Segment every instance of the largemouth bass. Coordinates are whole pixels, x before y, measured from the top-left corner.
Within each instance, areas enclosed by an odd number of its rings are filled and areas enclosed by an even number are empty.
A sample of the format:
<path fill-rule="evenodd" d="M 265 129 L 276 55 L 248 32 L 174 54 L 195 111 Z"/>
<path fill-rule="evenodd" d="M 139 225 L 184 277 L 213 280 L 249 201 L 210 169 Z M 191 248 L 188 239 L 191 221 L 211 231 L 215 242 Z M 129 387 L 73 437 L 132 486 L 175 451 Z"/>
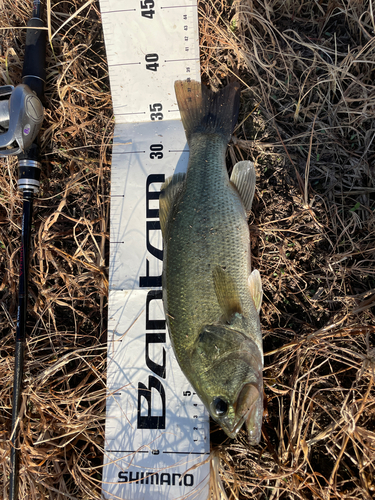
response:
<path fill-rule="evenodd" d="M 160 218 L 164 247 L 163 276 L 163 302 L 172 344 L 178 363 L 214 420 L 218 422 L 229 437 L 233 438 L 245 422 L 251 445 L 260 441 L 263 410 L 263 362 L 262 339 L 259 314 L 263 294 L 259 271 L 251 271 L 249 230 L 247 221 L 255 190 L 255 170 L 252 161 L 243 161 L 236 164 L 229 180 L 225 160 L 226 149 L 238 117 L 239 99 L 239 84 L 231 84 L 215 94 L 196 81 L 176 81 L 174 87 L 190 151 L 187 173 L 173 175 L 162 186 L 160 198 Z"/>

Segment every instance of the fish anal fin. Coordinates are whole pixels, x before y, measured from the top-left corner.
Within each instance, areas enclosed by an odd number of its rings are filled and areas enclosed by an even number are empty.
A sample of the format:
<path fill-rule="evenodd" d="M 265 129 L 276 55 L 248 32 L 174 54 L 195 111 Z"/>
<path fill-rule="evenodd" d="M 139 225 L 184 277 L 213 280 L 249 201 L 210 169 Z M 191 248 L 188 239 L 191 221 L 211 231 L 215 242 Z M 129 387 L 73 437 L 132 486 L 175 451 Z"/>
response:
<path fill-rule="evenodd" d="M 171 210 L 175 203 L 178 195 L 181 191 L 183 187 L 185 177 L 185 173 L 178 173 L 166 179 L 161 188 L 159 200 L 159 214 L 160 222 L 163 238 L 167 237 L 166 236 L 168 218 Z"/>
<path fill-rule="evenodd" d="M 261 307 L 263 295 L 263 291 L 262 286 L 260 274 L 258 270 L 253 270 L 251 274 L 249 275 L 248 280 L 248 285 L 251 296 L 253 300 L 258 313 L 259 313 Z"/>
<path fill-rule="evenodd" d="M 215 292 L 221 309 L 223 313 L 224 320 L 229 323 L 232 317 L 237 313 L 242 314 L 242 308 L 240 299 L 234 281 L 226 271 L 221 266 L 216 266 L 213 272 L 213 276 Z"/>
<path fill-rule="evenodd" d="M 256 174 L 253 162 L 248 160 L 246 161 L 241 161 L 235 164 L 231 175 L 230 180 L 235 186 L 240 196 L 245 208 L 247 215 L 250 213 L 252 205 L 254 195 L 255 191 L 256 179 Z"/>

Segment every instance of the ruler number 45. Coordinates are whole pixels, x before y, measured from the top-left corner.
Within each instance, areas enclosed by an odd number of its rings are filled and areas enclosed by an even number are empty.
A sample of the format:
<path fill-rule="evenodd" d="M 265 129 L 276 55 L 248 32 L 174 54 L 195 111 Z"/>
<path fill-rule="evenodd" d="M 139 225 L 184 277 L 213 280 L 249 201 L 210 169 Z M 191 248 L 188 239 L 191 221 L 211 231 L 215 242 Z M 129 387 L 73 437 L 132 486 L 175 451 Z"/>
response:
<path fill-rule="evenodd" d="M 153 15 L 155 14 L 155 10 L 153 10 L 154 4 L 154 0 L 144 0 L 140 2 L 141 10 L 141 16 L 145 17 L 146 18 L 153 19 Z"/>

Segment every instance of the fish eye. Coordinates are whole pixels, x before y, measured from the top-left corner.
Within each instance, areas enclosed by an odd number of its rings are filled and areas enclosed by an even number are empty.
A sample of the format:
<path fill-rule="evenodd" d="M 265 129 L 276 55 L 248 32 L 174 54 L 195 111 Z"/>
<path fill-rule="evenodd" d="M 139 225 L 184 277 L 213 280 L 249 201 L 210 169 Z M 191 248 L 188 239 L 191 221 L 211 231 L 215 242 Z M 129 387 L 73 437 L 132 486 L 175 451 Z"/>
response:
<path fill-rule="evenodd" d="M 212 413 L 218 417 L 221 417 L 226 415 L 228 411 L 228 405 L 226 401 L 220 397 L 216 397 L 212 402 L 210 406 L 211 406 Z"/>

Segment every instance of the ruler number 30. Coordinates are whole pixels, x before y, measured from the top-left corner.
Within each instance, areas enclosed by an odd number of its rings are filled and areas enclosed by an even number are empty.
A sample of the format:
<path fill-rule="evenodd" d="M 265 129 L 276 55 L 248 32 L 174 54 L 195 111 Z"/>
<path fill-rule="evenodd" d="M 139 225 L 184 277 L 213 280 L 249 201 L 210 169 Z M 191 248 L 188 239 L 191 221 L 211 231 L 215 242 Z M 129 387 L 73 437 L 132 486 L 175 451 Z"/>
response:
<path fill-rule="evenodd" d="M 162 154 L 163 146 L 162 144 L 154 144 L 150 146 L 150 158 L 153 159 L 162 159 L 163 157 L 163 152 Z"/>

